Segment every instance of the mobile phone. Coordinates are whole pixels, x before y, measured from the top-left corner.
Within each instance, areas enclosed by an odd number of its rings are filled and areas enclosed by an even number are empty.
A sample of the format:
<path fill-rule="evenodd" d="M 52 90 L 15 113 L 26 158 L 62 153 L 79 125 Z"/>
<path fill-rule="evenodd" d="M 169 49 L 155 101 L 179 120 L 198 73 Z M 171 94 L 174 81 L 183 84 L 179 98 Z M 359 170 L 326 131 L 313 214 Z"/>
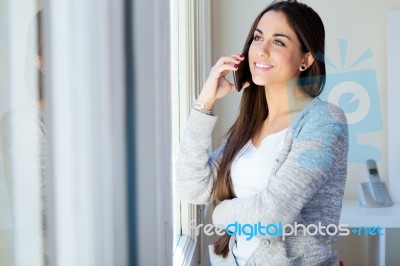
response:
<path fill-rule="evenodd" d="M 239 92 L 241 91 L 241 88 L 238 83 L 236 76 L 236 71 L 233 71 L 233 76 L 235 87 L 238 93 Z"/>

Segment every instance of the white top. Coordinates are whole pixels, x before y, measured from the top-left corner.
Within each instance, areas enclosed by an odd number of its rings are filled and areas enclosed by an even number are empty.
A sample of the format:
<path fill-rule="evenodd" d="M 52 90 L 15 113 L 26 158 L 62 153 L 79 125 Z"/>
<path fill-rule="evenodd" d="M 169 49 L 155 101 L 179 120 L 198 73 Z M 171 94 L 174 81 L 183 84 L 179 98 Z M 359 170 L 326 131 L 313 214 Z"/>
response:
<path fill-rule="evenodd" d="M 284 140 L 287 130 L 287 128 L 269 135 L 265 137 L 258 148 L 256 148 L 250 139 L 235 158 L 232 164 L 231 171 L 231 177 L 235 194 L 238 198 L 242 198 L 254 195 L 266 187 L 272 166 L 283 146 Z M 254 252 L 259 245 L 261 239 L 255 236 L 248 240 L 247 241 L 248 236 L 241 234 L 243 235 L 236 235 L 237 241 L 232 251 L 235 256 L 238 265 L 244 265 L 253 252 Z"/>

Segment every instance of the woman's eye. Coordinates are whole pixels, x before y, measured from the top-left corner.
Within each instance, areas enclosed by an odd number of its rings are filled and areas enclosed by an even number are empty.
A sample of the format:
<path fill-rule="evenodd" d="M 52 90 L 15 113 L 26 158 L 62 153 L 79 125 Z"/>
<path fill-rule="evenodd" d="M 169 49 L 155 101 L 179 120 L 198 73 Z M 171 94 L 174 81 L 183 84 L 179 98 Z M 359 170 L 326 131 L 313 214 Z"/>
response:
<path fill-rule="evenodd" d="M 282 41 L 277 40 L 276 39 L 273 43 L 279 46 L 284 46 L 284 43 L 280 42 Z"/>
<path fill-rule="evenodd" d="M 261 37 L 256 35 L 256 36 L 253 37 L 253 40 L 257 41 L 261 39 Z"/>

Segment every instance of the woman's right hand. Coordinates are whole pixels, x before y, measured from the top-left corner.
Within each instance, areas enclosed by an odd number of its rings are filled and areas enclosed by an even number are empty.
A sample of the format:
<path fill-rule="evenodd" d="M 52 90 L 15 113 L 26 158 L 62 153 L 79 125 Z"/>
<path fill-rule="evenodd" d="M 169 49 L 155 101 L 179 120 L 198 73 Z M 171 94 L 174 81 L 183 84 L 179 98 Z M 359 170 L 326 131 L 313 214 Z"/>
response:
<path fill-rule="evenodd" d="M 229 57 L 221 57 L 217 62 L 211 69 L 209 76 L 207 79 L 197 100 L 203 103 L 206 109 L 211 110 L 216 100 L 222 98 L 231 92 L 236 91 L 235 85 L 229 82 L 225 77 L 230 71 L 235 71 L 239 68 L 237 66 L 245 59 L 238 54 L 234 54 Z"/>

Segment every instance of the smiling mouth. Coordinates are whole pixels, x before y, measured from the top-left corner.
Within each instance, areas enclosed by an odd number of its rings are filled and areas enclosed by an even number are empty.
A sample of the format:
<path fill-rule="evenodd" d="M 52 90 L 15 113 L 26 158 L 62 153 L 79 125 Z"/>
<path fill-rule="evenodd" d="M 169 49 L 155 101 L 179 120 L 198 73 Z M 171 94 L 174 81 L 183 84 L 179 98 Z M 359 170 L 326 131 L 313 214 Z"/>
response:
<path fill-rule="evenodd" d="M 268 70 L 273 68 L 274 66 L 267 64 L 256 63 L 255 61 L 254 65 L 255 69 L 264 70 Z"/>

